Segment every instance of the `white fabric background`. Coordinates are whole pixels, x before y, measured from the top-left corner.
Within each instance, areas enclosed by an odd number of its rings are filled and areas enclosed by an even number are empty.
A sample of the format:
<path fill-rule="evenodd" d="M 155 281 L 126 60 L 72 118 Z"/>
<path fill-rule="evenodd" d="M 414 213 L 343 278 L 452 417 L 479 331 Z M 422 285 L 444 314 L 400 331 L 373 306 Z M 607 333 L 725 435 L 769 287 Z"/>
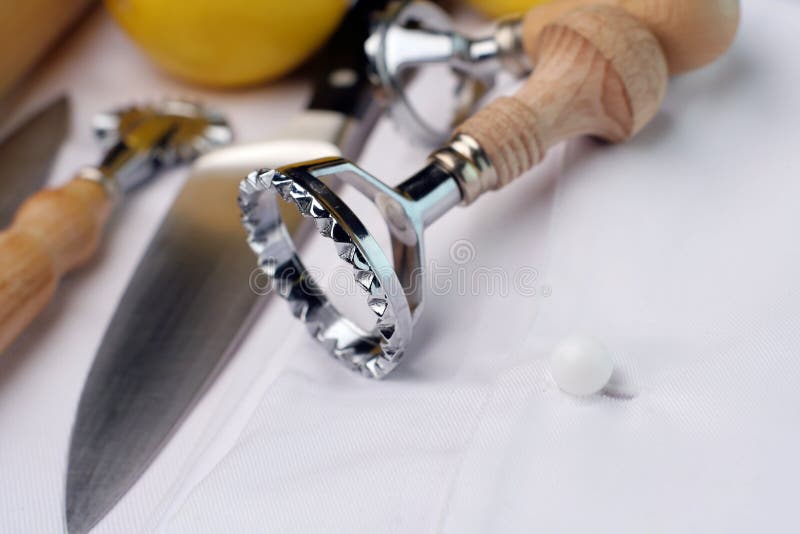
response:
<path fill-rule="evenodd" d="M 800 157 L 798 137 L 800 66 L 791 56 L 800 44 L 800 7 L 794 1 L 744 1 L 743 27 L 731 53 L 712 67 L 673 81 L 663 110 L 641 135 L 626 145 L 611 147 L 580 140 L 553 151 L 540 169 L 511 186 L 441 220 L 426 235 L 431 258 L 441 265 L 468 270 L 483 266 L 538 270 L 537 295 L 430 295 L 410 355 L 391 379 L 377 384 L 346 373 L 313 344 L 280 303 L 268 306 L 238 355 L 143 479 L 98 528 L 97 532 L 443 532 L 719 532 L 788 531 L 796 527 L 800 399 L 800 244 Z M 100 259 L 65 283 L 59 300 L 19 344 L 0 372 L 0 532 L 59 532 L 69 428 L 92 354 L 130 273 L 185 174 L 177 171 L 139 194 L 120 214 Z M 91 113 L 132 97 L 189 91 L 150 69 L 103 16 L 97 16 L 31 86 L 20 108 L 33 107 L 66 86 L 76 99 L 75 133 L 59 159 L 55 182 L 96 154 L 84 127 Z M 617 366 L 616 395 L 579 400 L 561 394 L 548 375 L 548 349 L 570 331 L 594 334 L 612 349 Z M 279 124 L 303 106 L 305 87 L 292 81 L 259 91 L 198 95 L 230 112 L 242 140 L 259 139 L 266 123 Z M 360 162 L 365 168 L 396 181 L 419 166 L 425 155 L 382 124 Z M 450 257 L 452 244 L 468 238 L 476 257 L 462 266 Z"/>

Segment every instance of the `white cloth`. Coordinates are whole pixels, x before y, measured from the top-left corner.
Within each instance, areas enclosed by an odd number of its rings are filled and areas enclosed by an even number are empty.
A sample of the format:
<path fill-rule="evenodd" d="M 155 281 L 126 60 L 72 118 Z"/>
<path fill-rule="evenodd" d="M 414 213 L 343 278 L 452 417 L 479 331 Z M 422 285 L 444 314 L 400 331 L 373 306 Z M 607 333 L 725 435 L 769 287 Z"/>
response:
<path fill-rule="evenodd" d="M 792 58 L 800 28 L 800 7 L 791 1 L 745 1 L 741 32 L 731 52 L 714 66 L 674 80 L 662 112 L 634 141 L 615 147 L 580 140 L 553 151 L 537 172 L 438 221 L 426 235 L 431 261 L 470 280 L 481 266 L 538 275 L 525 281 L 533 296 L 510 288 L 507 295 L 465 291 L 431 292 L 406 361 L 386 382 L 374 383 L 348 373 L 321 352 L 279 301 L 268 306 L 235 359 L 136 487 L 96 530 L 100 532 L 475 533 L 498 532 L 720 532 L 784 531 L 796 524 L 794 506 L 798 475 L 800 380 L 800 248 L 795 237 L 800 223 L 800 157 L 798 137 L 800 66 Z M 84 376 L 109 317 L 139 256 L 181 182 L 176 173 L 143 192 L 123 211 L 101 258 L 66 284 L 57 303 L 15 349 L 14 360 L 0 371 L 0 531 L 57 532 L 60 526 L 68 433 Z M 159 94 L 179 86 L 156 75 L 132 53 L 104 17 L 97 18 L 33 90 L 29 101 L 43 98 L 52 85 L 70 80 L 81 111 L 75 124 L 83 126 L 91 112 L 139 93 Z M 592 333 L 612 350 L 617 368 L 616 397 L 571 398 L 558 391 L 546 368 L 549 348 L 570 332 Z M 230 111 L 245 140 L 258 138 L 263 119 L 301 108 L 303 95 L 290 83 L 242 95 L 200 94 Z M 360 163 L 377 175 L 399 179 L 422 163 L 426 150 L 409 146 L 383 123 Z M 85 134 L 78 132 L 57 166 L 61 177 L 95 153 Z M 311 257 L 330 244 L 314 242 Z M 119 84 L 120 91 L 109 96 L 109 84 Z M 108 71 L 132 78 L 111 80 Z"/>

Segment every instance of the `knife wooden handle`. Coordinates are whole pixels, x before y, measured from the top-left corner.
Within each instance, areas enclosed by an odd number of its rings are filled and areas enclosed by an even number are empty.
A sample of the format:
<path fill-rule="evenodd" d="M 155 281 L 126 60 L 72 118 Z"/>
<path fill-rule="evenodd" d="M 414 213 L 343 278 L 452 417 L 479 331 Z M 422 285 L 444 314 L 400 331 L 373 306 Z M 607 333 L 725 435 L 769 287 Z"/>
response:
<path fill-rule="evenodd" d="M 4 350 L 46 305 L 52 296 L 62 276 L 88 260 L 95 251 L 113 203 L 112 198 L 100 183 L 77 177 L 62 187 L 42 190 L 25 201 L 18 210 L 11 226 L 0 234 L 0 351 Z"/>
<path fill-rule="evenodd" d="M 542 30 L 536 50 L 537 68 L 515 96 L 498 99 L 481 110 L 457 129 L 456 133 L 468 136 L 475 140 L 488 158 L 496 174 L 486 178 L 477 194 L 504 186 L 540 161 L 548 148 L 565 139 L 580 135 L 593 135 L 612 142 L 624 141 L 640 130 L 656 113 L 664 97 L 668 80 L 666 60 L 658 41 L 643 23 L 622 9 L 610 6 L 596 5 L 575 10 Z"/>
<path fill-rule="evenodd" d="M 710 63 L 725 52 L 732 44 L 739 24 L 740 12 L 740 0 L 560 0 L 533 8 L 526 13 L 522 21 L 523 44 L 527 54 L 532 59 L 536 57 L 538 37 L 544 27 L 564 14 L 576 8 L 596 4 L 605 4 L 623 8 L 647 25 L 662 45 L 671 73 L 677 74 L 695 69 Z"/>

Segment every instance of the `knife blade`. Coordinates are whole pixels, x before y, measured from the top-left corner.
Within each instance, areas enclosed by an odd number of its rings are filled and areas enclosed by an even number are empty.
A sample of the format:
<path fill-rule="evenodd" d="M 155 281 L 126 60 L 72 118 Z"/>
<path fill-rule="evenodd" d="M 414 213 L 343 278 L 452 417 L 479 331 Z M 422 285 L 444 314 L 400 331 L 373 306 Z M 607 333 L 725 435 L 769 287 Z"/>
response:
<path fill-rule="evenodd" d="M 69 130 L 70 116 L 70 103 L 67 95 L 61 95 L 36 112 L 4 139 L 0 145 L 0 212 L 0 228 L 5 228 L 11 223 L 17 207 L 28 197 L 41 188 L 47 180 L 54 159 Z"/>
<path fill-rule="evenodd" d="M 316 86 L 308 109 L 292 122 L 287 130 L 272 141 L 220 150 L 199 160 L 139 264 L 104 335 L 82 393 L 71 437 L 66 486 L 66 522 L 69 533 L 86 533 L 103 518 L 142 475 L 235 350 L 266 298 L 258 295 L 247 285 L 254 265 L 240 222 L 236 200 L 240 179 L 253 168 L 279 165 L 316 156 L 341 155 L 356 159 L 380 112 L 366 73 L 367 63 L 363 48 L 372 15 L 387 2 L 363 0 L 354 5 L 313 65 Z"/>

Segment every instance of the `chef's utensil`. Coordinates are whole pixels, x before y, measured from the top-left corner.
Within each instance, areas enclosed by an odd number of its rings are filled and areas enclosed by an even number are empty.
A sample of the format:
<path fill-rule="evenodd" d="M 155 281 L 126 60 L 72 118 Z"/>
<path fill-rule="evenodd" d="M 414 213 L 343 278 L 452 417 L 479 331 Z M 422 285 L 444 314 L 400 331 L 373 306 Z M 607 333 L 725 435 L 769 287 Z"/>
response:
<path fill-rule="evenodd" d="M 69 129 L 70 117 L 70 106 L 68 96 L 62 95 L 49 103 L 43 108 L 39 110 L 0 142 L 0 228 L 4 228 L 11 222 L 15 210 L 23 200 L 41 188 L 48 178 L 52 163 Z"/>
<path fill-rule="evenodd" d="M 4 96 L 43 57 L 46 52 L 92 4 L 92 0 L 77 0 L 66 2 L 59 0 L 27 0 L 23 2 L 0 2 L 0 97 Z"/>
<path fill-rule="evenodd" d="M 96 127 L 109 147 L 99 166 L 82 168 L 73 180 L 58 188 L 42 190 L 24 202 L 15 215 L 12 226 L 0 233 L 0 350 L 4 349 L 33 319 L 52 297 L 61 277 L 89 259 L 96 250 L 105 223 L 112 209 L 122 195 L 153 176 L 162 167 L 190 159 L 213 146 L 231 140 L 230 130 L 220 117 L 193 104 L 177 101 L 168 101 L 151 108 L 132 108 L 99 117 Z"/>
<path fill-rule="evenodd" d="M 668 74 L 666 60 L 657 39 L 639 20 L 618 7 L 596 6 L 576 9 L 543 30 L 534 54 L 537 69 L 515 96 L 498 99 L 459 127 L 450 143 L 434 153 L 426 167 L 394 189 L 345 159 L 330 158 L 253 172 L 240 185 L 243 220 L 260 267 L 273 279 L 273 289 L 290 302 L 293 313 L 308 325 L 309 332 L 341 362 L 371 378 L 381 378 L 397 366 L 412 336 L 413 323 L 419 319 L 423 296 L 424 252 L 422 230 L 458 204 L 468 205 L 485 192 L 501 188 L 539 162 L 550 146 L 577 135 L 593 135 L 612 142 L 622 142 L 637 133 L 655 114 L 664 96 Z M 340 257 L 353 267 L 355 281 L 365 290 L 367 305 L 377 319 L 371 331 L 363 330 L 337 310 L 311 278 L 296 253 L 278 214 L 276 194 L 295 205 L 302 215 L 312 219 L 321 235 L 332 240 Z M 377 206 L 390 232 L 394 262 L 389 260 L 358 216 L 319 179 L 332 175 L 350 184 Z"/>
<path fill-rule="evenodd" d="M 373 76 L 387 97 L 390 111 L 397 125 L 415 139 L 434 144 L 440 144 L 458 124 L 471 114 L 483 95 L 494 86 L 498 73 L 503 70 L 520 77 L 528 73 L 533 65 L 529 58 L 534 56 L 537 36 L 547 23 L 581 5 L 606 4 L 622 7 L 648 25 L 664 48 L 671 74 L 676 74 L 697 68 L 713 61 L 729 48 L 737 31 L 739 16 L 739 0 L 560 0 L 529 9 L 524 16 L 507 18 L 499 21 L 491 35 L 473 38 L 455 31 L 447 14 L 434 4 L 423 1 L 394 5 L 387 10 L 366 45 Z M 456 80 L 447 113 L 432 113 L 424 108 L 419 96 L 409 93 L 409 74 L 436 64 L 448 65 Z"/>
<path fill-rule="evenodd" d="M 253 269 L 251 252 L 246 245 L 235 200 L 241 177 L 253 168 L 267 163 L 277 165 L 321 155 L 357 157 L 380 112 L 367 77 L 363 45 L 372 15 L 386 4 L 379 1 L 360 1 L 352 8 L 311 68 L 315 75 L 314 93 L 307 111 L 296 117 L 282 134 L 267 142 L 218 150 L 197 161 L 187 182 L 143 256 L 104 335 L 83 391 L 71 437 L 66 492 L 66 514 L 69 533 L 85 532 L 95 525 L 138 480 L 234 351 L 249 327 L 252 318 L 266 300 L 247 284 Z"/>

